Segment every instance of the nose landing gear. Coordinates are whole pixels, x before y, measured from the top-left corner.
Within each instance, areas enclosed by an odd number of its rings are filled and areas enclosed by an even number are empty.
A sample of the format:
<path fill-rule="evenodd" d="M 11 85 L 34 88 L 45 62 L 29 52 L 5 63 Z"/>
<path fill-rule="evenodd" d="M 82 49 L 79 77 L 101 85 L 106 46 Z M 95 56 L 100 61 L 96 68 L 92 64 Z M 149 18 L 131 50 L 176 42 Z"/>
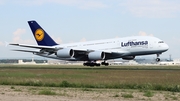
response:
<path fill-rule="evenodd" d="M 159 62 L 160 60 L 159 55 L 161 54 L 157 54 L 156 62 Z"/>

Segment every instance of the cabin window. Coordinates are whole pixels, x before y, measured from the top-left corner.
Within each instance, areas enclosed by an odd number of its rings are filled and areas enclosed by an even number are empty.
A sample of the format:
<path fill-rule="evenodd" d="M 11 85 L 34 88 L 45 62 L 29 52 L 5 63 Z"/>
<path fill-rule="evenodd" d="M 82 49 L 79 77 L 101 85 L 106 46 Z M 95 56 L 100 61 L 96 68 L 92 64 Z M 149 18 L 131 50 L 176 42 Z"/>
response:
<path fill-rule="evenodd" d="M 158 43 L 165 43 L 163 41 L 159 41 Z"/>

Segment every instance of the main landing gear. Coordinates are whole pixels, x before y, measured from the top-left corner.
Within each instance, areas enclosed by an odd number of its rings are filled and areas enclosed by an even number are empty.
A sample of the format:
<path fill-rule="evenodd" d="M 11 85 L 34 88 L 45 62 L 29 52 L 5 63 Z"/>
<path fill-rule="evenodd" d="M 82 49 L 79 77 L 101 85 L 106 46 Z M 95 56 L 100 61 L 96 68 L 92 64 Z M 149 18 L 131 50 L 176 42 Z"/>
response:
<path fill-rule="evenodd" d="M 82 64 L 85 66 L 92 66 L 90 67 L 96 66 L 100 66 L 100 63 L 91 62 L 87 62 Z"/>
<path fill-rule="evenodd" d="M 105 61 L 100 64 L 103 65 L 108 66 L 110 64 Z"/>
<path fill-rule="evenodd" d="M 103 65 L 107 66 L 110 64 L 105 61 L 100 63 L 96 63 L 96 61 L 88 61 L 82 64 L 85 66 L 92 66 L 90 67 Z"/>

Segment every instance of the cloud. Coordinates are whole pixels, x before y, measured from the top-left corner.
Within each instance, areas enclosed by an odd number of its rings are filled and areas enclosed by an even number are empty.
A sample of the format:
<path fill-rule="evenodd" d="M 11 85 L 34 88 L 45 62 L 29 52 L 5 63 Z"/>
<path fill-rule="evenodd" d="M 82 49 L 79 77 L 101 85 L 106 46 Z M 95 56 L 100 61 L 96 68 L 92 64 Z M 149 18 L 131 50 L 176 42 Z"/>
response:
<path fill-rule="evenodd" d="M 153 34 L 148 34 L 145 32 L 141 31 L 137 34 L 140 36 L 153 36 Z"/>
<path fill-rule="evenodd" d="M 19 29 L 21 28 L 18 29 L 14 32 L 13 33 L 14 36 L 20 36 L 27 31 L 24 29 Z"/>
<path fill-rule="evenodd" d="M 21 36 L 22 34 L 26 32 L 26 30 L 24 29 L 18 29 L 14 32 L 13 33 L 14 37 L 13 35 L 13 42 L 18 43 L 22 41 Z"/>
<path fill-rule="evenodd" d="M 4 2 L 4 0 L 0 0 L 0 4 L 3 4 Z"/>
<path fill-rule="evenodd" d="M 163 0 L 126 0 L 125 2 L 120 4 L 121 7 L 125 7 L 127 11 L 134 15 L 134 16 L 141 17 L 153 17 L 157 18 L 168 17 L 174 17 L 178 15 L 176 14 L 180 12 L 180 5 L 179 1 L 173 1 L 169 0 L 171 1 Z"/>
<path fill-rule="evenodd" d="M 43 0 L 46 4 L 47 2 L 50 3 L 57 3 L 65 5 L 77 5 L 82 3 L 86 0 Z M 89 0 L 87 0 L 87 1 L 88 1 Z"/>
<path fill-rule="evenodd" d="M 98 8 L 107 8 L 108 6 L 107 5 L 102 3 L 103 2 L 95 1 L 86 1 L 88 2 L 84 2 L 83 5 L 82 3 L 80 7 L 79 5 L 79 8 L 84 9 L 90 9 L 95 8 L 93 9 Z"/>
<path fill-rule="evenodd" d="M 62 39 L 59 37 L 52 37 L 52 38 L 57 44 L 61 44 L 62 43 Z"/>
<path fill-rule="evenodd" d="M 39 5 L 48 4 L 50 3 L 64 5 L 68 6 L 72 6 L 82 9 L 93 9 L 106 8 L 107 6 L 107 5 L 100 1 L 94 0 L 20 0 L 17 2 L 21 4 L 32 5 Z"/>
<path fill-rule="evenodd" d="M 18 28 L 20 29 L 18 29 L 14 32 L 13 33 L 13 43 L 17 43 L 30 44 L 35 44 L 34 40 L 27 39 L 23 39 L 21 38 L 24 33 L 25 35 L 26 31 L 25 29 Z"/>
<path fill-rule="evenodd" d="M 89 9 L 104 8 L 108 6 L 102 2 L 95 0 L 47 0 L 47 2 L 53 3 L 57 3 L 65 5 L 74 6 L 75 6 L 82 9 Z"/>
<path fill-rule="evenodd" d="M 79 41 L 82 42 L 86 42 L 87 41 L 86 38 L 83 38 Z"/>
<path fill-rule="evenodd" d="M 4 43 L 0 41 L 0 46 L 4 46 L 5 44 Z"/>

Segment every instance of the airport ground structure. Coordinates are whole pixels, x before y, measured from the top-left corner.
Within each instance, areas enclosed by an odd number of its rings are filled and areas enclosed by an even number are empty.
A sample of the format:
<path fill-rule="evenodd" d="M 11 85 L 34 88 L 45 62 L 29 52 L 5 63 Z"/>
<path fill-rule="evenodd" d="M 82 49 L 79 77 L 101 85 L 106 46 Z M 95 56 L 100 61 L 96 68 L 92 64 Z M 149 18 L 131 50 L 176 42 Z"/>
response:
<path fill-rule="evenodd" d="M 0 64 L 38 64 L 47 63 L 48 60 L 44 59 L 0 59 Z"/>
<path fill-rule="evenodd" d="M 84 62 L 78 61 L 65 61 L 61 60 L 49 59 L 0 59 L 0 64 L 12 64 L 27 65 L 37 65 L 35 64 L 41 65 L 39 64 L 46 65 L 83 65 Z M 110 65 L 116 65 L 114 66 L 121 65 L 119 66 L 124 65 L 180 65 L 180 59 L 168 60 L 163 60 L 159 62 L 157 62 L 153 59 L 142 59 L 126 60 L 119 59 L 115 60 L 112 60 L 106 61 L 110 63 Z M 97 62 L 102 62 L 100 61 L 99 61 Z"/>
<path fill-rule="evenodd" d="M 79 98 L 81 98 L 75 101 L 83 101 L 89 99 L 92 101 L 106 100 L 111 101 L 109 100 L 117 101 L 121 100 L 130 101 L 149 100 L 154 101 L 165 101 L 180 100 L 180 65 L 159 65 L 161 64 L 142 65 L 136 64 L 139 62 L 133 61 L 124 61 L 123 60 L 124 64 L 115 61 L 116 64 L 108 66 L 92 67 L 86 67 L 82 66 L 82 63 L 69 63 L 66 61 L 60 61 L 60 64 L 55 63 L 49 64 L 55 60 L 50 60 L 50 63 L 45 63 L 45 60 L 37 63 L 36 64 L 37 60 L 32 61 L 31 59 L 27 61 L 21 59 L 21 60 L 15 62 L 17 63 L 0 64 L 0 84 L 2 89 L 0 96 L 2 96 L 1 100 L 8 100 L 5 98 L 21 98 L 24 93 L 27 99 L 38 95 L 38 98 L 44 98 L 47 93 L 47 97 L 53 97 L 59 101 L 59 99 L 66 98 L 66 100 L 70 100 Z M 12 92 L 14 96 L 10 96 L 10 92 Z M 131 98 L 126 98 L 126 96 L 131 96 Z M 31 99 L 26 101 L 32 101 Z M 92 97 L 89 98 L 90 94 Z M 49 101 L 47 100 L 41 100 L 44 101 Z M 96 96 L 96 99 L 93 97 Z"/>
<path fill-rule="evenodd" d="M 106 61 L 111 65 L 116 65 L 114 66 L 121 65 L 119 66 L 124 65 L 180 65 L 180 59 L 176 59 L 169 61 L 170 60 L 165 60 L 158 62 L 155 61 L 155 59 L 141 59 L 129 60 L 125 60 L 119 59 L 121 60 L 112 60 Z M 70 62 L 70 61 L 53 60 L 49 60 L 48 59 L 47 64 L 58 64 L 56 65 L 60 64 L 75 65 L 83 65 L 83 62 L 75 61 Z"/>
<path fill-rule="evenodd" d="M 113 89 L 132 89 L 153 90 L 160 90 L 165 91 L 180 92 L 180 67 L 178 66 L 123 66 L 112 66 L 90 67 L 86 67 L 79 65 L 0 65 L 0 75 L 1 82 L 0 80 L 0 85 L 19 85 L 23 86 L 56 87 L 60 87 L 83 88 L 90 88 Z"/>
<path fill-rule="evenodd" d="M 180 82 L 180 60 L 178 59 L 171 61 L 158 62 L 158 63 L 152 61 L 140 60 L 120 61 L 122 60 L 114 61 L 109 61 L 110 65 L 109 66 L 91 67 L 83 66 L 81 62 L 74 62 L 54 60 L 39 60 L 33 59 L 27 60 L 19 59 L 21 60 L 15 59 L 11 60 L 0 60 L 7 63 L 1 63 L 0 65 L 1 75 L 3 75 L 1 79 L 0 85 L 11 85 L 34 86 L 41 86 L 64 87 L 71 87 L 100 88 L 112 88 L 135 89 L 139 89 L 143 88 L 147 86 L 147 89 L 158 90 L 158 89 L 168 91 L 174 91 L 174 89 L 180 92 L 180 86 L 179 88 Z M 16 81 L 19 77 L 23 77 L 20 81 Z M 94 82 L 88 82 L 92 80 Z M 4 72 L 4 70 L 7 71 L 8 72 Z"/>

